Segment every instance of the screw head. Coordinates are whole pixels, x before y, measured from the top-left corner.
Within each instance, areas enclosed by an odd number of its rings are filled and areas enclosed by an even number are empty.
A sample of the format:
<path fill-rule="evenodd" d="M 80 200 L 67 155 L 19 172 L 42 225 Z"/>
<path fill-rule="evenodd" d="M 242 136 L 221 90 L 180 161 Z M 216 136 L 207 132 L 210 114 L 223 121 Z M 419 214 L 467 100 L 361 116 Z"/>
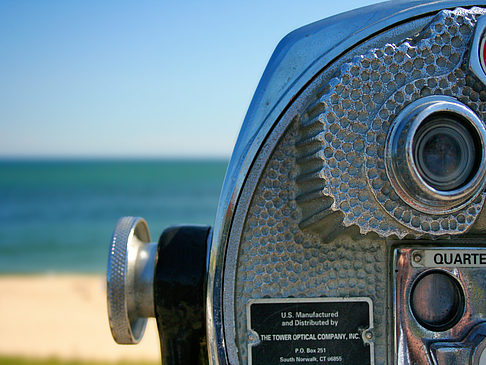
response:
<path fill-rule="evenodd" d="M 417 253 L 416 252 L 413 256 L 413 261 L 416 263 L 418 263 L 422 261 L 422 257 L 421 254 Z"/>
<path fill-rule="evenodd" d="M 367 330 L 364 335 L 367 340 L 372 340 L 374 336 L 373 335 L 372 331 L 371 330 Z"/>

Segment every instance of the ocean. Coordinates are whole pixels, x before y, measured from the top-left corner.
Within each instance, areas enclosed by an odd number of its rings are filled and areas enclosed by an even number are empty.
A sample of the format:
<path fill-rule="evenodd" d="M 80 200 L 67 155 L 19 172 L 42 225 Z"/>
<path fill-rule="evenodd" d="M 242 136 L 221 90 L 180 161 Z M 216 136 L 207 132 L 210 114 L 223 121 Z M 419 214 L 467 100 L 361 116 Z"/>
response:
<path fill-rule="evenodd" d="M 105 273 L 107 257 L 112 232 L 119 217 L 128 215 L 145 217 L 149 225 L 152 241 L 156 241 L 166 227 L 177 224 L 200 224 L 213 225 L 220 193 L 228 161 L 222 160 L 157 160 L 135 161 L 0 161 L 0 273 Z"/>

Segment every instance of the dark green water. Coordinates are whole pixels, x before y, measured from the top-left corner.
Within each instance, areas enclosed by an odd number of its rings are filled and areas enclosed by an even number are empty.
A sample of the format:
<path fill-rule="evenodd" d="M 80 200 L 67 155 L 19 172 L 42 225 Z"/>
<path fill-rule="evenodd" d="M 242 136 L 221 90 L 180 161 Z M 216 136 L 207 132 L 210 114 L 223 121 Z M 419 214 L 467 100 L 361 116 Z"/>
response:
<path fill-rule="evenodd" d="M 228 161 L 168 161 L 0 161 L 0 273 L 77 272 L 105 272 L 109 243 L 113 229 L 119 217 L 126 215 L 142 216 L 148 221 L 153 241 L 157 240 L 163 229 L 172 224 L 191 223 L 212 225 L 215 217 L 217 205 Z"/>

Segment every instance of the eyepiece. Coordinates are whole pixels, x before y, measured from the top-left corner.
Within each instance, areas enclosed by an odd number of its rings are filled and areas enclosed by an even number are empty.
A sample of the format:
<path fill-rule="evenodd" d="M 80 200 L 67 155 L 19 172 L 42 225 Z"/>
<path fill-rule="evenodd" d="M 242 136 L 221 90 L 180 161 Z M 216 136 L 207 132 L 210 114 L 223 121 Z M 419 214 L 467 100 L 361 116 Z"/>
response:
<path fill-rule="evenodd" d="M 478 163 L 481 159 L 481 150 L 480 139 L 475 130 L 461 117 L 453 113 L 438 113 L 427 118 L 418 128 L 413 140 L 414 159 L 418 172 L 427 184 L 439 191 L 452 191 L 465 185 L 472 178 L 478 167 Z"/>
<path fill-rule="evenodd" d="M 485 152 L 486 131 L 482 122 L 474 112 L 455 98 L 444 96 L 430 96 L 418 100 L 405 107 L 394 122 L 388 136 L 385 155 L 387 173 L 391 183 L 398 195 L 408 204 L 420 211 L 432 214 L 443 214 L 461 209 L 473 199 L 478 196 L 485 186 L 486 169 Z"/>

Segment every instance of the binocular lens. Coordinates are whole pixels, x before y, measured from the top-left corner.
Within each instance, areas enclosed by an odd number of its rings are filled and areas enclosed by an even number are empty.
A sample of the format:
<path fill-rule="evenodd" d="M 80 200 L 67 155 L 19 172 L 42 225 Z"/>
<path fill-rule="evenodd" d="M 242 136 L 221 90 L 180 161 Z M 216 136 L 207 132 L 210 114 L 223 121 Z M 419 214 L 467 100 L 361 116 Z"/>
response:
<path fill-rule="evenodd" d="M 480 150 L 478 144 L 478 136 L 472 133 L 469 129 L 465 127 L 461 119 L 452 117 L 447 115 L 436 115 L 425 121 L 418 129 L 413 142 L 414 146 L 414 159 L 419 173 L 426 183 L 437 190 L 444 191 L 449 191 L 457 189 L 465 185 L 475 173 L 480 157 L 477 156 Z"/>

